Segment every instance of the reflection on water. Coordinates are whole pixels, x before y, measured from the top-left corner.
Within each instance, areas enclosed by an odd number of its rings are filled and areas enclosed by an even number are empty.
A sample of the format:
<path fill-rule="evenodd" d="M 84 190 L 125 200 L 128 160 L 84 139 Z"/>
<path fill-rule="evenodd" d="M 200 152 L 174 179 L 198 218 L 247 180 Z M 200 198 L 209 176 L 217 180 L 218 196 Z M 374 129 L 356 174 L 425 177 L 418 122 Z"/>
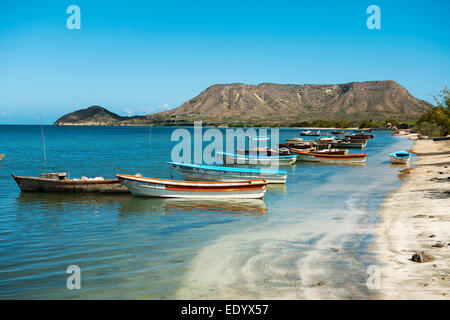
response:
<path fill-rule="evenodd" d="M 96 176 L 113 177 L 120 172 L 139 172 L 146 176 L 168 178 L 170 173 L 166 163 L 174 143 L 170 142 L 172 128 L 152 127 L 152 149 L 148 144 L 148 127 L 46 127 L 47 162 L 42 162 L 40 126 L 0 126 L 0 146 L 9 159 L 0 165 L 0 209 L 0 298 L 100 299 L 107 298 L 139 299 L 208 298 L 321 298 L 364 298 L 370 295 L 365 287 L 366 267 L 373 262 L 370 252 L 371 228 L 377 220 L 376 208 L 387 192 L 396 186 L 398 172 L 403 168 L 386 163 L 388 153 L 408 148 L 409 142 L 380 132 L 367 146 L 368 159 L 366 165 L 329 165 L 301 162 L 291 167 L 282 167 L 288 172 L 287 185 L 269 185 L 264 200 L 207 201 L 179 199 L 137 198 L 128 195 L 21 193 L 10 174 L 13 170 L 22 175 L 35 176 L 42 172 L 68 171 L 71 176 Z M 66 290 L 67 266 L 77 264 L 82 269 L 82 290 Z M 289 138 L 299 133 L 296 129 L 280 130 L 280 139 Z M 323 281 L 325 286 L 316 286 Z"/>

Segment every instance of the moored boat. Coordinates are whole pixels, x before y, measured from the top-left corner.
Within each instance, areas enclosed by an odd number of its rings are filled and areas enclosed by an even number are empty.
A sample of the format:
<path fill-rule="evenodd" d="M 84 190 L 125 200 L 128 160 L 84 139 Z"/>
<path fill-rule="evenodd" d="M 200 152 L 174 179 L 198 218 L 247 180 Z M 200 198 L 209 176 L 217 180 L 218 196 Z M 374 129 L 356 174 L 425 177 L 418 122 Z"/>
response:
<path fill-rule="evenodd" d="M 300 135 L 303 136 L 319 136 L 321 135 L 320 131 L 318 131 L 314 132 L 309 130 L 307 130 L 300 132 Z"/>
<path fill-rule="evenodd" d="M 266 179 L 268 183 L 286 183 L 287 172 L 283 170 L 270 170 L 258 168 L 243 168 L 235 167 L 213 166 L 209 165 L 187 164 L 172 162 L 167 162 L 171 167 L 186 180 L 195 180 L 218 181 L 236 181 L 260 179 Z"/>
<path fill-rule="evenodd" d="M 118 179 L 104 179 L 100 177 L 89 179 L 90 178 L 72 179 L 67 179 L 66 172 L 60 173 L 45 173 L 40 175 L 40 177 L 17 176 L 12 173 L 12 176 L 22 191 L 58 192 L 68 192 L 91 193 L 129 193 L 128 189 L 123 186 Z"/>
<path fill-rule="evenodd" d="M 367 140 L 364 140 L 364 142 L 357 142 L 351 141 L 339 140 L 335 142 L 333 142 L 331 143 L 331 147 L 334 148 L 342 148 L 346 149 L 351 148 L 363 149 L 365 148 L 367 144 Z"/>
<path fill-rule="evenodd" d="M 119 174 L 117 177 L 130 191 L 134 196 L 154 197 L 175 198 L 197 198 L 201 199 L 240 198 L 247 199 L 262 198 L 267 190 L 267 181 L 264 179 L 226 182 L 184 181 L 161 179 Z"/>
<path fill-rule="evenodd" d="M 344 155 L 348 154 L 348 150 L 330 149 L 325 149 L 321 150 L 318 150 L 306 151 L 310 153 L 325 154 Z M 291 147 L 290 152 L 293 154 L 302 153 L 306 152 L 305 150 L 292 148 Z M 298 157 L 296 161 L 300 161 Z"/>
<path fill-rule="evenodd" d="M 291 165 L 295 164 L 296 159 L 296 155 L 276 156 L 259 156 L 245 155 L 224 153 L 220 152 L 216 152 L 217 155 L 222 157 L 224 164 L 231 164 L 254 165 Z"/>
<path fill-rule="evenodd" d="M 409 161 L 411 157 L 411 153 L 410 153 L 406 151 L 400 151 L 396 152 L 389 154 L 389 156 L 391 163 L 396 164 L 407 164 Z"/>
<path fill-rule="evenodd" d="M 307 152 L 299 152 L 297 153 L 299 161 L 321 162 L 332 163 L 365 163 L 367 156 L 367 154 L 354 154 L 340 155 L 326 154 L 322 154 Z"/>

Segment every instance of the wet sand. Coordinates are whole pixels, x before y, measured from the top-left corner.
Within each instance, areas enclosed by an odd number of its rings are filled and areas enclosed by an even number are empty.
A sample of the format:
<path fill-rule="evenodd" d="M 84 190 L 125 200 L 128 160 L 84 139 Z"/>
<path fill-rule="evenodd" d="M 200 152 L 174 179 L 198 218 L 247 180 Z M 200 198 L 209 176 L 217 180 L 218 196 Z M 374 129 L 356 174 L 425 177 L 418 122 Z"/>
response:
<path fill-rule="evenodd" d="M 399 177 L 404 180 L 401 187 L 396 191 L 388 195 L 385 201 L 380 208 L 381 221 L 376 233 L 375 250 L 379 263 L 381 279 L 379 290 L 376 290 L 378 299 L 450 299 L 450 141 L 416 140 L 411 150 L 416 156 L 410 168 L 403 170 Z M 414 252 L 424 251 L 434 257 L 433 261 L 420 263 L 411 261 Z"/>

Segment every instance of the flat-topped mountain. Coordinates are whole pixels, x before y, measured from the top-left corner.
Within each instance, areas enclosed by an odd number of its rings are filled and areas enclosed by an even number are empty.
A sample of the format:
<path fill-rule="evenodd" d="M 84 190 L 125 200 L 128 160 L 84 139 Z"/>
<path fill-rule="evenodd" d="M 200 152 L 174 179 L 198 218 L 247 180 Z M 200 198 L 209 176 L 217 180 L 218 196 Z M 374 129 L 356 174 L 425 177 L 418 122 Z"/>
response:
<path fill-rule="evenodd" d="M 115 114 L 109 113 L 109 118 L 119 124 L 153 124 L 190 123 L 194 120 L 202 120 L 206 122 L 220 124 L 269 122 L 273 123 L 280 122 L 287 123 L 318 120 L 338 120 L 359 121 L 367 119 L 382 120 L 390 118 L 403 120 L 416 119 L 432 105 L 425 101 L 415 98 L 403 87 L 395 81 L 368 81 L 366 82 L 353 82 L 342 84 L 310 85 L 279 84 L 265 83 L 257 85 L 235 84 L 219 84 L 211 86 L 192 99 L 171 110 L 140 117 L 121 117 Z M 55 124 L 67 124 L 65 118 L 78 112 L 60 118 Z M 97 122 L 98 117 L 89 119 L 85 118 L 79 121 Z M 115 116 L 113 120 L 111 114 Z"/>

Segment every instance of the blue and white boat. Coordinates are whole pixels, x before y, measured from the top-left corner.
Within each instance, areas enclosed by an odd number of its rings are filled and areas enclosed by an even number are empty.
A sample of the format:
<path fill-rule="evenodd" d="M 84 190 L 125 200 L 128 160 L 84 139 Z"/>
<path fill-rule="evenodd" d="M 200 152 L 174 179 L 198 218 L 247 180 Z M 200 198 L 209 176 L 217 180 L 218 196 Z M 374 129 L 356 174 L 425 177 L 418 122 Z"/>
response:
<path fill-rule="evenodd" d="M 216 152 L 216 156 L 222 157 L 224 164 L 233 164 L 248 165 L 269 166 L 294 165 L 296 161 L 297 155 L 275 156 L 266 156 L 260 155 L 254 156 L 250 155 L 232 154 L 228 153 Z"/>
<path fill-rule="evenodd" d="M 410 153 L 406 151 L 399 151 L 397 152 L 396 152 L 389 154 L 389 157 L 391 161 L 391 163 L 396 164 L 407 164 L 409 161 L 411 157 L 411 153 Z"/>
<path fill-rule="evenodd" d="M 282 184 L 286 183 L 287 172 L 283 170 L 272 170 L 257 168 L 247 168 L 231 167 L 193 164 L 188 164 L 173 162 L 167 162 L 171 167 L 186 180 L 204 181 L 235 181 L 259 179 L 266 179 L 268 183 L 274 183 Z"/>

